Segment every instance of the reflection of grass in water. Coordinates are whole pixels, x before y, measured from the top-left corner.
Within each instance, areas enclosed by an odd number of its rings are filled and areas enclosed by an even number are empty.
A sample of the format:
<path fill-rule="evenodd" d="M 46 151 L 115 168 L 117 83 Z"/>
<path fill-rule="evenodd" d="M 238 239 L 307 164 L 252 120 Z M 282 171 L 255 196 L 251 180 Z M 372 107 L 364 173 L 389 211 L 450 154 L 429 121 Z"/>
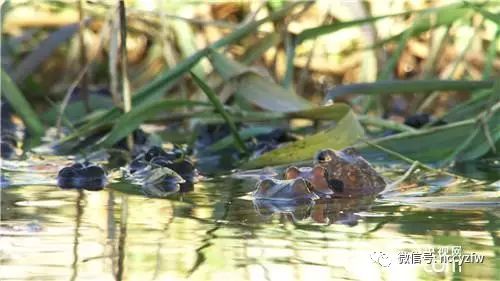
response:
<path fill-rule="evenodd" d="M 214 226 L 206 232 L 205 237 L 202 241 L 202 245 L 195 250 L 196 254 L 196 259 L 193 264 L 192 268 L 187 271 L 187 277 L 191 276 L 202 264 L 206 262 L 206 256 L 204 250 L 212 246 L 213 244 L 212 240 L 216 239 L 218 237 L 214 233 L 223 226 L 223 222 L 227 219 L 229 212 L 234 196 L 235 188 L 230 188 L 227 200 L 227 202 L 223 203 L 223 211 L 221 217 L 216 219 L 214 218 L 215 222 Z M 216 214 L 214 211 L 214 216 Z"/>
<path fill-rule="evenodd" d="M 70 280 L 73 281 L 78 277 L 78 273 L 79 257 L 78 252 L 79 242 L 80 232 L 79 234 L 81 222 L 84 210 L 84 206 L 83 205 L 85 197 L 82 190 L 78 190 L 78 194 L 75 203 L 76 210 L 75 217 L 74 239 L 73 242 L 73 261 L 71 266 L 72 268 L 72 274 Z"/>
<path fill-rule="evenodd" d="M 467 265 L 462 277 L 469 278 L 479 271 L 486 277 L 493 278 L 495 262 L 493 255 L 499 254 L 496 216 L 491 212 L 477 211 L 438 210 L 384 203 L 375 203 L 371 209 L 364 212 L 367 216 L 356 226 L 331 225 L 327 226 L 307 223 L 292 225 L 286 220 L 258 220 L 248 201 L 236 199 L 240 194 L 232 180 L 217 179 L 216 182 L 200 183 L 195 192 L 184 196 L 190 203 L 177 202 L 173 207 L 175 218 L 166 222 L 165 213 L 162 209 L 151 209 L 155 204 L 164 206 L 168 201 L 161 199 L 151 199 L 135 196 L 129 197 L 129 219 L 122 237 L 102 236 L 102 245 L 111 238 L 114 244 L 121 244 L 123 258 L 121 262 L 126 276 L 132 277 L 138 274 L 153 274 L 144 270 L 153 270 L 160 257 L 168 261 L 159 265 L 158 276 L 164 276 L 165 271 L 188 275 L 193 279 L 211 276 L 220 270 L 233 272 L 236 279 L 243 279 L 237 270 L 243 268 L 250 268 L 259 264 L 265 267 L 259 271 L 271 277 L 280 270 L 292 273 L 303 274 L 308 266 L 328 267 L 335 276 L 341 272 L 345 276 L 353 276 L 343 270 L 342 258 L 346 250 L 353 253 L 360 251 L 381 250 L 394 241 L 411 238 L 421 244 L 426 244 L 437 247 L 441 245 L 462 245 L 467 252 L 475 252 L 487 255 L 483 265 Z M 89 257 L 81 242 L 93 239 L 85 229 L 93 226 L 93 222 L 87 221 L 91 212 L 87 208 L 100 208 L 94 200 L 84 194 L 79 205 L 71 202 L 72 209 L 41 219 L 42 226 L 55 218 L 57 222 L 50 226 L 56 234 L 59 227 L 63 229 L 68 227 L 67 218 L 74 222 L 71 233 L 65 232 L 73 241 L 73 249 L 62 247 L 59 242 L 55 244 L 53 251 L 72 253 L 76 250 L 79 257 Z M 38 187 L 24 187 L 17 189 L 4 189 L 4 193 L 21 194 L 29 198 L 44 200 L 71 193 L 53 188 L 40 192 Z M 16 212 L 18 220 L 31 219 L 31 213 L 19 213 L 24 207 L 14 205 L 20 199 L 10 203 L 7 212 Z M 154 250 L 157 246 L 153 237 L 165 238 L 168 234 L 169 239 L 160 256 Z M 77 263 L 74 273 L 79 277 L 86 276 L 91 268 Z M 34 207 L 36 213 L 52 212 L 53 208 Z M 151 226 L 158 222 L 169 223 L 152 232 Z M 365 230 L 370 229 L 381 223 L 385 226 L 367 234 Z M 40 243 L 46 245 L 45 239 L 53 239 L 52 235 L 42 235 Z M 207 211 L 212 212 L 213 219 L 204 219 Z M 80 206 L 80 220 L 74 210 L 75 206 Z M 248 279 L 252 278 L 253 270 L 244 272 Z M 165 249 L 166 245 L 190 250 Z M 33 260 L 27 257 L 25 266 L 30 266 Z M 197 249 L 189 247 L 194 243 L 201 243 Z M 116 254 L 113 258 L 115 266 L 119 266 Z M 25 238 L 16 236 L 22 246 Z M 37 254 L 37 248 L 30 249 L 30 254 Z M 78 231 L 73 230 L 79 220 L 80 224 Z M 426 274 L 421 277 L 430 279 L 433 275 Z M 187 261 L 191 268 L 182 269 Z M 196 253 L 187 259 L 186 253 Z M 365 257 L 361 251 L 356 258 Z M 493 239 L 494 248 L 489 243 Z M 95 264 L 88 263 L 93 269 Z M 79 237 L 85 233 L 85 239 Z M 80 259 L 73 256 L 73 261 Z"/>

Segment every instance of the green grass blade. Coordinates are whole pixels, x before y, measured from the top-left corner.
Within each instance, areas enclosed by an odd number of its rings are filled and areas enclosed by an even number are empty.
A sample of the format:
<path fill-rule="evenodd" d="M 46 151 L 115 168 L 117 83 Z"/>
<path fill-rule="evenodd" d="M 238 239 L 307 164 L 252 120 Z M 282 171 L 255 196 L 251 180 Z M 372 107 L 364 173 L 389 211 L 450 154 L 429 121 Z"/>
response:
<path fill-rule="evenodd" d="M 360 83 L 338 86 L 328 91 L 325 101 L 336 97 L 352 93 L 374 95 L 379 94 L 402 93 L 422 93 L 434 91 L 452 91 L 471 92 L 476 90 L 492 88 L 494 82 L 489 80 L 477 81 L 447 80 L 393 80 L 389 81 L 380 81 L 372 83 Z"/>
<path fill-rule="evenodd" d="M 493 63 L 495 60 L 497 43 L 500 39 L 500 25 L 497 25 L 496 31 L 494 34 L 494 38 L 491 39 L 490 45 L 487 50 L 487 55 L 483 71 L 483 79 L 490 79 L 492 75 L 493 67 Z"/>
<path fill-rule="evenodd" d="M 392 74 L 394 71 L 396 65 L 399 60 L 401 55 L 405 49 L 407 44 L 408 39 L 413 35 L 416 25 L 413 25 L 413 26 L 404 31 L 398 42 L 396 50 L 392 53 L 390 57 L 385 64 L 384 67 L 378 77 L 378 80 L 388 80 L 392 78 Z"/>
<path fill-rule="evenodd" d="M 392 17 L 403 16 L 411 14 L 416 11 L 410 11 L 406 12 L 392 14 L 372 17 L 355 20 L 343 22 L 337 22 L 333 23 L 312 28 L 306 29 L 299 33 L 296 38 L 297 45 L 298 45 L 307 40 L 316 38 L 320 36 L 324 35 L 346 28 L 353 27 L 377 21 L 381 19 Z"/>
<path fill-rule="evenodd" d="M 412 35 L 415 36 L 419 35 L 433 28 L 445 25 L 449 25 L 456 21 L 456 20 L 470 17 L 472 9 L 465 7 L 461 4 L 454 4 L 434 9 L 425 10 L 426 15 L 421 17 L 412 26 L 398 34 L 381 40 L 375 43 L 368 48 L 377 48 L 389 42 L 400 40 L 409 29 L 413 30 L 411 31 Z"/>
<path fill-rule="evenodd" d="M 38 117 L 38 115 L 33 109 L 29 103 L 16 85 L 3 69 L 1 69 L 1 83 L 2 87 L 1 91 L 2 97 L 4 97 L 19 115 L 25 124 L 26 128 L 33 138 L 38 138 L 44 134 L 45 129 Z"/>
<path fill-rule="evenodd" d="M 363 116 L 358 116 L 358 120 L 363 124 L 366 126 L 373 126 L 386 129 L 399 131 L 402 132 L 412 132 L 417 131 L 416 129 L 398 122 L 386 119 L 379 118 L 374 116 L 362 115 Z"/>
<path fill-rule="evenodd" d="M 304 4 L 303 2 L 295 2 L 274 13 L 269 16 L 258 21 L 251 22 L 235 30 L 231 33 L 218 40 L 206 48 L 200 50 L 187 58 L 174 67 L 162 73 L 154 80 L 140 89 L 133 95 L 132 102 L 134 107 L 140 105 L 141 103 L 161 97 L 167 90 L 172 87 L 179 78 L 199 62 L 202 58 L 208 54 L 211 48 L 217 49 L 236 42 L 252 33 L 262 24 L 266 22 L 278 20 L 288 15 L 291 10 L 296 6 Z M 98 118 L 94 119 L 74 133 L 60 141 L 63 142 L 71 140 L 90 132 L 101 124 L 113 121 L 121 115 L 121 110 L 115 107 Z"/>
<path fill-rule="evenodd" d="M 442 117 L 440 119 L 448 123 L 456 122 L 461 121 L 472 118 L 476 116 L 490 106 L 491 106 L 491 98 L 493 94 L 493 90 L 485 90 L 476 94 L 475 96 L 468 100 L 453 107 Z"/>
<path fill-rule="evenodd" d="M 188 106 L 208 106 L 208 104 L 203 102 L 198 102 L 183 100 L 164 100 L 160 101 L 150 101 L 135 108 L 131 111 L 123 115 L 113 127 L 111 131 L 98 145 L 102 147 L 108 148 L 127 136 L 140 126 L 145 121 L 153 118 L 158 114 L 174 108 Z"/>
<path fill-rule="evenodd" d="M 246 65 L 250 64 L 262 56 L 266 51 L 272 47 L 277 45 L 281 40 L 281 37 L 279 33 L 269 33 L 256 44 L 253 46 L 249 47 L 245 53 L 242 57 L 241 62 Z"/>
<path fill-rule="evenodd" d="M 250 102 L 264 109 L 279 112 L 290 112 L 309 109 L 312 108 L 312 104 L 308 101 L 292 92 L 285 89 L 267 78 L 263 77 L 250 68 L 245 66 L 222 55 L 217 52 L 212 51 L 209 58 L 216 71 L 228 82 L 232 79 L 236 80 L 237 86 L 236 94 Z"/>
<path fill-rule="evenodd" d="M 291 89 L 292 83 L 293 83 L 294 73 L 294 68 L 295 48 L 296 48 L 294 35 L 290 34 L 287 34 L 285 38 L 286 61 L 286 68 L 284 77 L 282 82 L 282 86 L 287 89 Z"/>
<path fill-rule="evenodd" d="M 340 121 L 348 112 L 351 108 L 347 104 L 341 103 L 337 103 L 325 106 L 315 107 L 315 108 L 298 111 L 285 113 L 285 117 L 290 118 L 301 118 L 315 120 L 327 120 Z"/>
<path fill-rule="evenodd" d="M 438 163 L 452 155 L 464 142 L 468 138 L 478 125 L 476 119 L 475 118 L 442 126 L 424 129 L 414 132 L 402 133 L 395 135 L 378 139 L 373 141 L 374 143 L 418 161 L 429 163 Z M 477 159 L 489 151 L 490 147 L 483 133 L 478 133 L 468 143 L 467 147 L 463 149 L 456 159 L 462 161 Z M 490 134 L 495 142 L 500 141 L 500 111 L 496 111 L 490 118 L 487 123 L 490 130 Z M 364 154 L 371 159 L 385 159 L 388 155 L 375 148 L 365 144 L 357 146 Z"/>
<path fill-rule="evenodd" d="M 235 140 L 238 149 L 242 152 L 248 154 L 248 150 L 245 144 L 241 138 L 235 125 L 229 113 L 225 111 L 223 104 L 219 100 L 214 91 L 210 88 L 199 78 L 195 74 L 191 72 L 191 76 L 196 83 L 203 91 L 207 96 L 214 106 L 218 113 L 222 116 L 229 127 L 232 134 Z"/>
<path fill-rule="evenodd" d="M 134 98 L 134 102 L 140 102 L 147 99 L 157 97 L 163 94 L 161 89 L 183 74 L 190 70 L 195 65 L 199 62 L 199 60 L 208 54 L 210 49 L 217 49 L 236 42 L 252 33 L 262 24 L 268 21 L 272 21 L 280 19 L 287 15 L 289 11 L 300 3 L 294 3 L 275 13 L 263 19 L 248 24 L 237 29 L 230 34 L 218 40 L 211 45 L 195 53 L 183 61 L 173 68 L 165 72 L 157 79 L 147 85 L 137 92 Z"/>
<path fill-rule="evenodd" d="M 499 27 L 500 27 L 500 13 L 493 13 L 483 8 L 484 4 L 477 4 L 468 2 L 464 2 L 467 7 L 471 7 L 476 11 L 480 13 L 483 17 L 491 21 Z"/>
<path fill-rule="evenodd" d="M 15 70 L 12 75 L 12 78 L 18 83 L 22 82 L 25 79 L 36 70 L 36 68 L 48 58 L 61 44 L 65 42 L 73 36 L 78 31 L 80 27 L 80 23 L 75 23 L 64 26 L 57 30 L 53 32 L 44 40 L 28 55 L 18 64 Z M 87 23 L 88 21 L 84 22 Z"/>

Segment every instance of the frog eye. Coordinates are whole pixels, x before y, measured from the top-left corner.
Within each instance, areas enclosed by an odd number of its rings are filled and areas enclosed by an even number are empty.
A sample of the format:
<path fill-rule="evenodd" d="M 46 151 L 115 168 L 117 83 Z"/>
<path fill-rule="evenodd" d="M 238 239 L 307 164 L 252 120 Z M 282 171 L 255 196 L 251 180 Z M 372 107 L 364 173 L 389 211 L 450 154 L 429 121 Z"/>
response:
<path fill-rule="evenodd" d="M 319 163 L 325 163 L 331 161 L 335 155 L 335 151 L 334 151 L 331 149 L 323 149 L 325 150 L 321 150 L 316 154 L 315 159 L 315 161 Z"/>

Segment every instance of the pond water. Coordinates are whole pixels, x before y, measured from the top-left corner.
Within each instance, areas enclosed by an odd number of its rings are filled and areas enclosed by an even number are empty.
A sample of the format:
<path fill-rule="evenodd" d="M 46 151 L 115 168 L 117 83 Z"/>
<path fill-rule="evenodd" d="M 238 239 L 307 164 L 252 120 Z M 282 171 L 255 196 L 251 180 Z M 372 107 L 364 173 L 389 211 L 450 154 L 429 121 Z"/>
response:
<path fill-rule="evenodd" d="M 381 198 L 341 199 L 296 206 L 265 204 L 254 205 L 248 194 L 255 187 L 255 180 L 228 176 L 202 180 L 195 185 L 193 191 L 164 198 L 148 198 L 139 194 L 123 193 L 123 183 L 112 183 L 100 192 L 63 190 L 54 185 L 57 164 L 41 170 L 20 163 L 6 162 L 2 166 L 18 167 L 16 171 L 4 171 L 2 176 L 0 238 L 0 280 L 307 280 L 435 280 L 500 280 L 499 182 L 474 182 L 429 174 L 418 171 L 408 178 L 394 191 L 387 193 Z M 448 256 L 459 250 L 471 260 L 460 267 L 455 263 L 425 264 L 429 257 Z M 405 172 L 401 167 L 379 166 L 379 170 L 390 180 L 395 180 Z"/>

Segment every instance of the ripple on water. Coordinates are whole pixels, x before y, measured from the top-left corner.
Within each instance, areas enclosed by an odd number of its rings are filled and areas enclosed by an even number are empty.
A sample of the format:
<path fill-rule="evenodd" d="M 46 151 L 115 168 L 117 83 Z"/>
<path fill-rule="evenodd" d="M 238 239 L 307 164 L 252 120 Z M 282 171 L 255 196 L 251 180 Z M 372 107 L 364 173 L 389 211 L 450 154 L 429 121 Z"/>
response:
<path fill-rule="evenodd" d="M 171 196 L 166 199 L 152 198 L 115 191 L 111 185 L 100 192 L 66 191 L 49 184 L 38 185 L 34 182 L 2 190 L 2 221 L 0 225 L 0 259 L 2 263 L 1 279 L 58 279 L 73 276 L 79 280 L 114 279 L 119 272 L 128 280 L 161 279 L 217 280 L 224 278 L 239 280 L 255 280 L 279 278 L 329 280 L 333 278 L 371 280 L 404 276 L 415 279 L 455 278 L 481 280 L 495 279 L 496 254 L 500 249 L 496 237 L 498 230 L 498 188 L 483 182 L 467 183 L 448 178 L 440 178 L 419 172 L 409 178 L 391 194 L 382 198 L 318 201 L 311 205 L 293 206 L 255 206 L 248 194 L 256 184 L 249 179 L 217 178 L 196 184 L 193 192 Z M 372 260 L 374 252 L 385 252 L 393 258 L 399 250 L 460 245 L 467 252 L 481 253 L 487 257 L 482 264 L 466 264 L 462 273 L 447 272 L 443 275 L 426 272 L 422 266 L 399 266 L 383 267 Z M 20 171 L 10 171 L 8 177 L 16 181 Z M 40 173 L 48 180 L 57 173 Z M 401 173 L 391 173 L 390 179 L 395 180 Z M 31 173 L 31 180 L 36 182 L 38 173 Z"/>

